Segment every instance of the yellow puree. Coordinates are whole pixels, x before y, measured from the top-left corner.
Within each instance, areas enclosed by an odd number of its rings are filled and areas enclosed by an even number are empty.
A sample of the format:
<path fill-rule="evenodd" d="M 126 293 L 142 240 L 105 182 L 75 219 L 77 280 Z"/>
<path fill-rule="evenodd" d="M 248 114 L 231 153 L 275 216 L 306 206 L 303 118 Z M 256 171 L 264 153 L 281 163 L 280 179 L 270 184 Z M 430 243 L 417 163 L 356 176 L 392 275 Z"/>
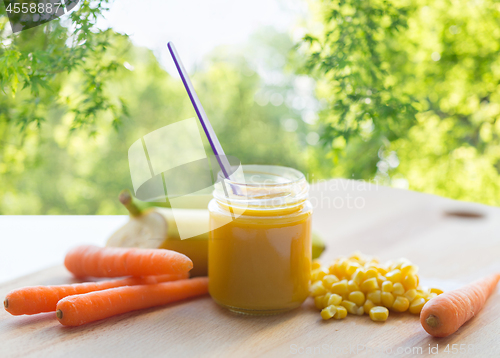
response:
<path fill-rule="evenodd" d="M 298 307 L 308 296 L 311 261 L 311 215 L 310 204 L 304 203 L 295 207 L 275 210 L 251 209 L 245 211 L 243 215 L 233 221 L 210 232 L 209 247 L 209 290 L 212 297 L 220 304 L 242 312 L 261 311 L 255 313 L 276 313 Z M 210 204 L 210 226 L 215 228 L 218 221 L 230 214 L 227 208 L 221 207 L 214 202 Z"/>

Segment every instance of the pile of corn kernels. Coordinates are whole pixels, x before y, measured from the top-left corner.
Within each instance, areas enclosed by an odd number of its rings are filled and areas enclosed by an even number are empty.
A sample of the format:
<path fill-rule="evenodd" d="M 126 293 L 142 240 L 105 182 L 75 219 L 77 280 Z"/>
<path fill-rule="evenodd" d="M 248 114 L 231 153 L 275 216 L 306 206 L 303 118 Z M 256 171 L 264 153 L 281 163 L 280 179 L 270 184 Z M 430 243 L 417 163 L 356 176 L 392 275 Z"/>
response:
<path fill-rule="evenodd" d="M 348 257 L 337 258 L 330 266 L 322 266 L 318 260 L 313 261 L 310 292 L 315 302 L 315 306 L 320 309 L 322 318 L 326 320 L 333 318 L 342 320 L 349 313 L 356 315 L 368 314 L 373 321 L 386 321 L 389 315 L 389 310 L 396 312 L 403 312 L 408 311 L 413 314 L 419 314 L 424 304 L 432 298 L 442 293 L 441 289 L 433 288 L 427 289 L 419 286 L 418 267 L 405 258 L 393 260 L 381 265 L 377 259 L 363 255 L 358 252 Z"/>

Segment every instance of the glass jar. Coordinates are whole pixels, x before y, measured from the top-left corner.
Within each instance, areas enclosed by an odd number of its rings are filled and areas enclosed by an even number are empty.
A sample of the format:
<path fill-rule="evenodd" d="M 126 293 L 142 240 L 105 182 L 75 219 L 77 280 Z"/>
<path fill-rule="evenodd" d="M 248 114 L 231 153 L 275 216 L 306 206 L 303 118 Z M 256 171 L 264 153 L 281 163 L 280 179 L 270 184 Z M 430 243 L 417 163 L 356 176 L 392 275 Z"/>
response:
<path fill-rule="evenodd" d="M 308 184 L 303 174 L 295 169 L 276 166 L 248 165 L 243 167 L 244 183 L 225 179 L 226 186 L 216 186 L 214 197 L 208 207 L 210 214 L 209 254 L 209 291 L 213 299 L 222 306 L 239 313 L 263 315 L 280 313 L 299 307 L 308 296 L 311 265 L 311 255 L 312 245 L 311 236 L 312 206 L 308 200 Z"/>

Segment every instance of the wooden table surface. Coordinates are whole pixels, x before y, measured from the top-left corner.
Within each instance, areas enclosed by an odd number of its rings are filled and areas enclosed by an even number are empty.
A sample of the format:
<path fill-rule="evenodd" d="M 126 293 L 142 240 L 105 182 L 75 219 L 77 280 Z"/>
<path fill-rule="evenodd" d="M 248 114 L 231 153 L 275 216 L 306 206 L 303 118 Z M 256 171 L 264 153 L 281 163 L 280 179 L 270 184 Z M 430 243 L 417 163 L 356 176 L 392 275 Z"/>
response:
<path fill-rule="evenodd" d="M 481 313 L 450 337 L 441 339 L 432 338 L 423 330 L 417 317 L 409 314 L 392 314 L 386 323 L 374 323 L 366 316 L 349 316 L 343 321 L 330 320 L 323 323 L 310 298 L 301 308 L 285 314 L 267 317 L 242 316 L 231 313 L 217 306 L 208 296 L 162 307 L 122 315 L 76 328 L 63 327 L 56 321 L 53 313 L 13 317 L 4 311 L 0 313 L 0 357 L 96 357 L 109 356 L 132 357 L 249 357 L 262 356 L 271 357 L 324 355 L 352 357 L 428 356 L 430 347 L 440 355 L 454 357 L 500 357 L 500 296 L 498 288 Z M 382 260 L 405 256 L 420 267 L 419 273 L 423 284 L 451 289 L 492 272 L 500 270 L 500 209 L 476 204 L 462 203 L 429 195 L 343 180 L 333 180 L 315 185 L 311 188 L 311 199 L 314 206 L 314 226 L 326 239 L 328 248 L 322 257 L 326 260 L 358 250 L 377 256 Z M 62 266 L 56 266 L 0 285 L 0 295 L 4 295 L 12 289 L 28 285 L 53 284 L 75 282 Z"/>

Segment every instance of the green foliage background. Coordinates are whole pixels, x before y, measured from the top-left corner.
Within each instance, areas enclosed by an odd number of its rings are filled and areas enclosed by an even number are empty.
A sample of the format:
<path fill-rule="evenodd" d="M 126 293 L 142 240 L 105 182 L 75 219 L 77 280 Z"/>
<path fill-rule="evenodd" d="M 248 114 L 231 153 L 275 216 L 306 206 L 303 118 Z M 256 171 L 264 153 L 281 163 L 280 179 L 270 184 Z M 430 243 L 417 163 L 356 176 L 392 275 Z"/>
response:
<path fill-rule="evenodd" d="M 193 74 L 193 82 L 226 152 L 236 156 L 246 163 L 276 164 L 295 167 L 315 178 L 343 177 L 378 181 L 384 184 L 494 205 L 500 204 L 500 59 L 500 5 L 492 0 L 474 1 L 455 0 L 415 1 L 392 0 L 344 1 L 316 0 L 310 3 L 314 17 L 303 40 L 294 44 L 288 35 L 264 27 L 246 45 L 216 49 Z M 7 32 L 9 26 L 2 6 L 0 17 L 0 154 L 0 214 L 117 214 L 125 212 L 116 199 L 121 189 L 131 187 L 127 153 L 129 146 L 141 136 L 170 123 L 195 116 L 181 83 L 162 68 L 151 51 L 134 46 L 127 37 L 110 30 L 98 30 L 92 26 L 109 5 L 107 0 L 86 0 L 69 17 L 74 26 L 70 32 L 63 19 L 12 35 Z M 315 132 L 321 131 L 321 145 L 313 145 Z M 315 124 L 315 112 L 320 109 L 319 124 Z M 315 87 L 316 99 L 309 93 Z"/>
<path fill-rule="evenodd" d="M 335 164 L 331 172 L 334 176 L 362 178 L 375 178 L 381 183 L 455 198 L 495 205 L 500 204 L 500 3 L 488 0 L 473 1 L 455 0 L 403 0 L 335 1 L 325 0 L 314 3 L 318 21 L 323 24 L 322 28 L 306 36 L 304 46 L 309 55 L 307 70 L 319 78 L 318 95 L 328 103 L 322 113 L 323 141 Z"/>

